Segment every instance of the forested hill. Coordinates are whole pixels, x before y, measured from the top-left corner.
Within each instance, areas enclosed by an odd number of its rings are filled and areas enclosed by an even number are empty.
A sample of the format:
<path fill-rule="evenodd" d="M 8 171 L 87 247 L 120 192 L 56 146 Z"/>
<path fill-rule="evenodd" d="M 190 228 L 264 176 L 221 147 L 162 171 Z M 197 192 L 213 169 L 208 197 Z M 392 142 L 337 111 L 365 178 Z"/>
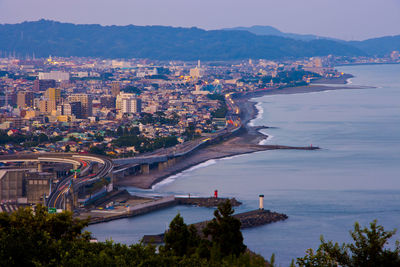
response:
<path fill-rule="evenodd" d="M 385 36 L 385 37 L 369 39 L 364 41 L 355 41 L 349 42 L 349 44 L 362 50 L 369 54 L 369 55 L 373 55 L 382 56 L 390 54 L 392 51 L 397 50 L 395 51 L 400 51 L 400 35 L 395 35 L 397 36 Z"/>
<path fill-rule="evenodd" d="M 247 31 L 253 33 L 257 35 L 269 35 L 278 36 L 299 40 L 307 41 L 319 39 L 326 39 L 335 41 L 339 41 L 339 40 L 332 38 L 324 37 L 311 34 L 301 34 L 289 33 L 283 32 L 278 29 L 271 26 L 267 26 L 256 25 L 249 27 L 240 27 L 226 28 L 222 30 L 230 30 L 228 31 L 236 30 Z"/>
<path fill-rule="evenodd" d="M 276 36 L 259 36 L 246 31 L 230 31 L 218 30 L 208 31 L 196 28 L 180 28 L 160 26 L 112 26 L 90 25 L 79 25 L 43 20 L 39 21 L 0 25 L 0 50 L 2 54 L 15 53 L 20 56 L 30 55 L 34 53 L 38 57 L 46 57 L 50 55 L 59 56 L 99 57 L 104 58 L 145 58 L 165 60 L 231 60 L 253 58 L 278 59 L 330 55 L 328 54 L 348 56 L 367 55 L 364 50 L 349 43 L 344 43 L 327 40 L 318 40 L 304 41 Z"/>

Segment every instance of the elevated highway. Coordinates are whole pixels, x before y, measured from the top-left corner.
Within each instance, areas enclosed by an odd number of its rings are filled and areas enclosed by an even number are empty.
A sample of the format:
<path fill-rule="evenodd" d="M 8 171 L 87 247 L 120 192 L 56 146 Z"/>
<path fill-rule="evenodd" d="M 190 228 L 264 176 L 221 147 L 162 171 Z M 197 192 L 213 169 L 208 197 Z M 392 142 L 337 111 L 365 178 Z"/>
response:
<path fill-rule="evenodd" d="M 112 170 L 114 166 L 110 159 L 103 157 L 91 155 L 85 155 L 69 153 L 34 153 L 30 154 L 24 154 L 0 156 L 0 162 L 5 163 L 37 163 L 37 168 L 40 173 L 42 170 L 43 164 L 48 163 L 58 163 L 71 164 L 73 170 L 80 170 L 80 174 L 78 178 L 76 172 L 64 178 L 57 183 L 53 189 L 47 201 L 47 205 L 50 207 L 60 208 L 64 208 L 65 195 L 69 193 L 78 192 L 81 187 L 95 182 L 104 177 L 112 175 Z M 99 170 L 94 174 L 89 174 L 89 170 L 93 162 L 98 163 L 100 166 Z"/>
<path fill-rule="evenodd" d="M 168 148 L 162 149 L 136 157 L 124 158 L 111 160 L 105 157 L 100 156 L 71 153 L 37 153 L 0 156 L 0 162 L 7 163 L 29 163 L 36 162 L 38 167 L 38 171 L 42 171 L 42 165 L 47 162 L 71 164 L 74 170 L 81 169 L 81 175 L 77 177 L 76 172 L 58 182 L 49 197 L 47 203 L 48 207 L 63 208 L 65 205 L 65 196 L 68 194 L 76 194 L 80 188 L 95 182 L 102 178 L 118 173 L 123 175 L 126 170 L 140 168 L 140 173 L 148 173 L 150 170 L 150 165 L 158 164 L 158 168 L 161 169 L 174 164 L 176 159 L 183 157 L 195 151 L 202 146 L 222 140 L 241 129 L 242 125 L 239 117 L 240 113 L 239 107 L 232 98 L 232 93 L 227 93 L 224 98 L 228 108 L 228 113 L 226 114 L 227 124 L 225 128 L 194 140 L 190 141 Z M 90 167 L 93 163 L 97 163 L 101 166 L 95 174 L 89 174 Z"/>
<path fill-rule="evenodd" d="M 227 115 L 226 113 L 227 124 L 225 128 L 215 132 L 199 138 L 192 141 L 188 141 L 184 143 L 168 148 L 164 149 L 160 149 L 154 152 L 143 155 L 143 156 L 115 159 L 112 161 L 117 165 L 128 165 L 132 166 L 139 165 L 148 165 L 156 163 L 165 163 L 169 160 L 187 155 L 193 152 L 197 149 L 202 146 L 222 139 L 229 136 L 234 133 L 241 129 L 242 125 L 241 121 L 239 117 L 240 113 L 239 105 L 236 104 L 232 97 L 233 93 L 229 93 L 225 95 L 225 100 L 228 110 Z"/>

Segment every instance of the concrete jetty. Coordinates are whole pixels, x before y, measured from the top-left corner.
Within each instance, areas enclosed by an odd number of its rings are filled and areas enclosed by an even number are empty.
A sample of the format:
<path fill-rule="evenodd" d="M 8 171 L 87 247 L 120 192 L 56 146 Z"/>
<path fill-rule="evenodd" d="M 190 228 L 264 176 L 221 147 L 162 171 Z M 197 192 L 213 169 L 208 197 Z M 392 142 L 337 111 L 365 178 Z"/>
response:
<path fill-rule="evenodd" d="M 207 197 L 206 198 L 202 197 L 176 197 L 175 199 L 177 203 L 177 205 L 191 205 L 205 207 L 216 207 L 221 204 L 227 200 L 227 198 L 223 198 Z M 232 199 L 229 199 L 232 206 L 240 206 L 242 203 L 238 201 L 234 198 L 230 198 Z"/>
<path fill-rule="evenodd" d="M 250 228 L 285 220 L 289 217 L 285 214 L 279 213 L 268 210 L 260 209 L 255 210 L 232 215 L 236 218 L 240 220 L 241 224 L 241 229 Z M 159 244 L 164 242 L 164 233 L 156 235 L 146 235 L 142 238 L 144 243 L 155 243 Z M 199 234 L 202 235 L 202 231 L 210 221 L 204 221 L 197 223 L 193 224 L 197 229 Z"/>
<path fill-rule="evenodd" d="M 137 205 L 131 207 L 127 207 L 125 212 L 114 214 L 116 213 L 110 212 L 104 213 L 104 216 L 94 217 L 90 218 L 89 224 L 93 224 L 106 222 L 114 220 L 132 217 L 137 216 L 148 213 L 153 211 L 158 210 L 176 205 L 176 201 L 174 196 L 167 196 L 169 197 L 164 197 L 153 201 Z"/>
<path fill-rule="evenodd" d="M 212 197 L 202 198 L 187 198 L 171 196 L 167 196 L 151 201 L 133 206 L 126 207 L 125 211 L 101 210 L 102 211 L 97 210 L 92 214 L 90 219 L 89 224 L 93 224 L 131 217 L 142 215 L 147 213 L 165 208 L 171 207 L 177 205 L 190 205 L 206 207 L 215 207 L 229 199 L 227 198 Z M 228 200 L 230 200 L 233 206 L 239 206 L 241 203 L 234 198 Z"/>

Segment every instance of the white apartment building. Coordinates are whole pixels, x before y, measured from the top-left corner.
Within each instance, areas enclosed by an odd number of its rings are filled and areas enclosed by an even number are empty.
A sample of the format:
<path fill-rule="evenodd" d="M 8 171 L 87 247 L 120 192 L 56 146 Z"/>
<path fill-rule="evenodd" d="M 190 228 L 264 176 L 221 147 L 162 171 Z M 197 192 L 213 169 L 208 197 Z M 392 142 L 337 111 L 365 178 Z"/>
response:
<path fill-rule="evenodd" d="M 64 81 L 68 81 L 70 78 L 70 74 L 66 72 L 58 71 L 52 71 L 50 72 L 39 72 L 39 80 L 55 80 L 59 82 Z"/>
<path fill-rule="evenodd" d="M 131 93 L 121 93 L 117 95 L 116 104 L 116 109 L 121 111 L 123 113 L 140 113 L 141 111 L 141 99 L 138 99 L 136 95 Z"/>

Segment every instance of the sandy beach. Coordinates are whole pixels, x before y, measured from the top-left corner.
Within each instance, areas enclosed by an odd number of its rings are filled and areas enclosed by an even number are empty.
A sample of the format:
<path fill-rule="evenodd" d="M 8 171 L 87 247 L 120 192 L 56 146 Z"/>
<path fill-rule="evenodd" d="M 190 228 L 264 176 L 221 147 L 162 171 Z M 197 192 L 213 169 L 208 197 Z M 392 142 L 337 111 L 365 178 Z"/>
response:
<path fill-rule="evenodd" d="M 257 92 L 248 93 L 244 95 L 240 95 L 235 99 L 240 107 L 241 113 L 241 118 L 243 126 L 241 130 L 229 138 L 217 144 L 210 145 L 199 149 L 187 156 L 178 160 L 176 164 L 163 170 L 153 170 L 148 174 L 142 174 L 124 177 L 115 182 L 117 186 L 131 186 L 144 189 L 149 189 L 154 185 L 158 183 L 172 175 L 179 173 L 189 168 L 209 160 L 262 151 L 280 149 L 291 149 L 314 150 L 319 148 L 303 146 L 306 144 L 299 144 L 299 147 L 293 147 L 281 145 L 259 145 L 260 142 L 268 137 L 258 131 L 268 126 L 258 126 L 254 127 L 249 125 L 250 121 L 258 116 L 258 111 L 256 107 L 256 103 L 251 100 L 252 98 L 259 97 L 266 95 L 287 94 L 294 94 L 316 92 L 331 90 L 341 90 L 345 89 L 350 90 L 372 88 L 361 86 L 336 86 L 314 85 L 308 85 L 310 86 L 290 87 L 279 89 L 274 89 Z"/>

